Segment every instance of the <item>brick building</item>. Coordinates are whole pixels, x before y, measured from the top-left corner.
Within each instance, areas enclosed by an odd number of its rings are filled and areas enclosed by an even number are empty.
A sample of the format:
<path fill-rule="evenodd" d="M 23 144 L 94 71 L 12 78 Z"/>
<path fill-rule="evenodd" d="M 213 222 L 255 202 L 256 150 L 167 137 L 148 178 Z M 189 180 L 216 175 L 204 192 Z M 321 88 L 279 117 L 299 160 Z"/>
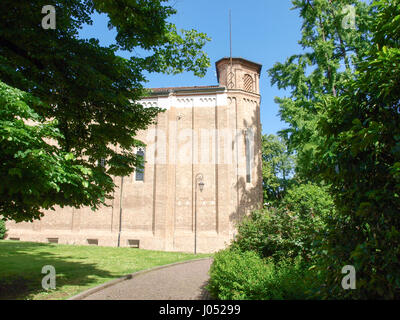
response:
<path fill-rule="evenodd" d="M 153 89 L 151 95 L 141 101 L 143 106 L 158 106 L 167 110 L 158 115 L 157 123 L 138 135 L 138 139 L 146 143 L 146 148 L 137 150 L 139 154 L 144 156 L 146 162 L 144 170 L 138 170 L 128 177 L 114 177 L 114 181 L 118 186 L 109 207 L 104 207 L 95 212 L 88 208 L 65 208 L 47 212 L 41 220 L 30 223 L 19 223 L 7 222 L 7 238 L 25 241 L 54 242 L 69 244 L 96 244 L 102 246 L 138 246 L 145 249 L 194 252 L 211 252 L 224 248 L 235 235 L 237 221 L 250 211 L 260 207 L 262 200 L 261 137 L 259 84 L 261 65 L 241 58 L 223 58 L 216 62 L 217 75 L 219 84 L 214 86 L 163 88 Z"/>

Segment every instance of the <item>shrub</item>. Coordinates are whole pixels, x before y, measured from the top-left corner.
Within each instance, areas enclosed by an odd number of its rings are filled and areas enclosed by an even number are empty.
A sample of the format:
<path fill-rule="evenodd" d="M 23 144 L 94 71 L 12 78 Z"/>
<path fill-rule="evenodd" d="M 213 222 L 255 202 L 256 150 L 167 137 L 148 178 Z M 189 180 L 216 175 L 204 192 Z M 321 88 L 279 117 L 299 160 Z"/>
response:
<path fill-rule="evenodd" d="M 214 298 L 225 300 L 268 300 L 291 299 L 305 299 L 309 297 L 312 292 L 312 288 L 317 287 L 320 283 L 314 272 L 304 268 L 300 258 L 293 260 L 284 259 L 278 263 L 274 263 L 272 259 L 262 259 L 254 251 L 248 251 L 242 252 L 238 250 L 231 249 L 227 249 L 216 254 L 210 270 L 210 281 L 207 289 Z"/>
<path fill-rule="evenodd" d="M 307 260 L 311 258 L 321 251 L 321 244 L 324 240 L 327 223 L 336 213 L 334 202 L 326 186 L 320 186 L 310 183 L 297 185 L 291 188 L 287 193 L 280 205 L 279 210 L 294 218 L 294 222 L 290 225 L 291 229 L 288 233 L 288 235 L 300 250 L 298 252 Z"/>
<path fill-rule="evenodd" d="M 268 268 L 263 261 L 255 252 L 249 251 L 241 252 L 237 250 L 228 250 L 219 251 L 215 256 L 213 263 L 210 269 L 210 281 L 208 287 L 210 294 L 217 299 L 228 300 L 244 300 L 248 299 L 253 300 L 262 299 L 264 295 L 266 278 L 268 274 L 267 270 Z"/>
<path fill-rule="evenodd" d="M 258 253 L 260 257 L 273 257 L 276 262 L 284 258 L 294 258 L 299 255 L 306 259 L 310 259 L 314 252 L 314 247 L 317 243 L 319 233 L 324 229 L 326 217 L 334 213 L 334 207 L 333 202 L 325 188 L 310 184 L 304 184 L 295 186 L 288 190 L 287 194 L 277 209 L 265 209 L 261 211 L 254 212 L 248 217 L 243 219 L 238 226 L 238 235 L 232 244 L 232 248 L 238 249 L 242 251 L 252 250 Z"/>
<path fill-rule="evenodd" d="M 316 223 L 321 224 L 321 220 L 327 216 L 332 214 L 334 210 L 334 203 L 332 198 L 328 192 L 328 187 L 320 186 L 310 183 L 304 183 L 291 187 L 282 201 L 279 208 L 285 208 L 290 211 L 295 213 L 300 216 L 306 218 L 310 217 L 315 218 L 313 222 Z"/>
<path fill-rule="evenodd" d="M 238 226 L 238 234 L 229 249 L 217 253 L 210 270 L 210 281 L 208 289 L 215 298 L 222 299 L 248 299 L 252 300 L 275 299 L 298 299 L 317 298 L 324 281 L 323 269 L 316 267 L 316 253 L 320 253 L 320 243 L 325 231 L 325 221 L 335 213 L 333 202 L 325 188 L 308 183 L 291 187 L 277 208 L 266 209 L 253 212 L 247 217 L 242 220 Z"/>
<path fill-rule="evenodd" d="M 0 217 L 0 240 L 3 239 L 4 239 L 6 231 L 7 231 L 6 229 L 4 219 L 3 221 Z"/>
<path fill-rule="evenodd" d="M 284 257 L 289 257 L 293 258 L 297 256 L 301 250 L 300 244 L 296 239 L 295 231 L 296 227 L 294 226 L 295 222 L 294 218 L 281 210 L 275 210 L 266 210 L 253 212 L 250 216 L 243 219 L 238 227 L 238 234 L 231 247 L 243 251 L 254 251 L 261 257 L 273 257 L 277 261 Z"/>
<path fill-rule="evenodd" d="M 338 213 L 328 224 L 328 232 L 324 240 L 325 252 L 323 268 L 330 269 L 324 294 L 327 298 L 333 295 L 341 298 L 364 299 L 400 299 L 400 131 L 400 73 L 398 72 L 400 64 L 400 0 L 373 1 L 371 10 L 376 16 L 368 26 L 371 42 L 364 56 L 356 58 L 361 62 L 356 64 L 353 79 L 345 82 L 339 95 L 322 97 L 316 107 L 324 110 L 324 114 L 315 126 L 320 139 L 318 150 L 314 155 L 316 172 L 319 172 L 319 179 L 329 182 L 332 186 L 331 192 L 335 200 Z M 343 276 L 341 272 L 344 265 L 353 265 L 356 270 L 356 290 L 342 290 L 340 283 Z"/>

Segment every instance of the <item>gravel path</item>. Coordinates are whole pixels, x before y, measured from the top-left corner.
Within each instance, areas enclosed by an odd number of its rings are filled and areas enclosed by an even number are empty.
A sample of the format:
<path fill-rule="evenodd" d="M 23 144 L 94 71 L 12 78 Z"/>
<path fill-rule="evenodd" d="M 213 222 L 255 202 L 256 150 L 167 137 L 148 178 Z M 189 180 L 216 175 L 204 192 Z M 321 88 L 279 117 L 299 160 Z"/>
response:
<path fill-rule="evenodd" d="M 207 283 L 209 278 L 208 272 L 212 262 L 212 258 L 209 258 L 176 265 L 152 271 L 135 276 L 131 279 L 120 282 L 114 285 L 87 296 L 84 300 L 209 300 L 210 296 L 204 287 Z"/>

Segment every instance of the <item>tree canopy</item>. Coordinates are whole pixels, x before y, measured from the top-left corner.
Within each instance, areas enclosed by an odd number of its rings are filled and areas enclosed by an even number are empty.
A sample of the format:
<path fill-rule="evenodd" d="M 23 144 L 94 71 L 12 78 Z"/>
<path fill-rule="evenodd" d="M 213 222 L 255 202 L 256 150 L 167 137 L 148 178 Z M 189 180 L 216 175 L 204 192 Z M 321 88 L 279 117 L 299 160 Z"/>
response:
<path fill-rule="evenodd" d="M 359 280 L 356 291 L 346 294 L 356 298 L 395 299 L 400 298 L 400 264 L 398 258 L 400 254 L 400 92 L 400 77 L 399 73 L 400 61 L 400 2 L 384 0 L 375 2 L 373 8 L 378 13 L 371 27 L 373 37 L 366 58 L 356 66 L 353 78 L 343 84 L 343 93 L 339 96 L 328 95 L 320 106 L 326 110 L 325 115 L 320 119 L 318 127 L 322 142 L 318 147 L 315 160 L 319 165 L 319 176 L 332 185 L 331 192 L 334 197 L 339 213 L 333 220 L 328 231 L 327 246 L 328 267 L 347 263 L 355 266 Z M 331 284 L 336 281 L 333 274 L 330 279 Z"/>
<path fill-rule="evenodd" d="M 293 0 L 294 7 L 299 9 L 303 22 L 301 43 L 305 52 L 291 57 L 284 63 L 277 63 L 269 72 L 272 83 L 281 88 L 291 89 L 289 97 L 277 98 L 282 119 L 290 126 L 280 134 L 288 138 L 290 149 L 297 153 L 296 174 L 307 180 L 328 186 L 336 207 L 335 213 L 326 217 L 324 230 L 320 234 L 315 249 L 315 267 L 326 275 L 325 283 L 318 293 L 318 297 L 329 298 L 391 299 L 400 297 L 400 268 L 398 259 L 400 245 L 400 182 L 400 112 L 400 80 L 399 76 L 400 56 L 400 2 L 396 0 L 379 0 L 368 4 L 364 1 L 336 0 Z M 343 277 L 342 268 L 347 265 L 355 266 L 357 278 L 357 290 L 343 290 L 340 284 Z M 349 5 L 353 6 L 355 14 L 355 23 L 350 29 L 343 23 L 347 18 Z"/>
<path fill-rule="evenodd" d="M 289 96 L 276 98 L 276 102 L 280 105 L 280 113 L 282 120 L 288 123 L 289 127 L 280 133 L 288 139 L 288 146 L 291 151 L 296 150 L 298 168 L 297 173 L 307 179 L 312 178 L 318 165 L 314 160 L 314 156 L 317 146 L 322 142 L 317 129 L 319 116 L 325 112 L 318 102 L 322 101 L 327 93 L 338 97 L 342 92 L 342 83 L 351 78 L 354 68 L 366 56 L 371 37 L 370 26 L 373 19 L 373 9 L 364 2 L 357 0 L 342 0 L 338 1 L 326 0 L 293 0 L 294 8 L 298 10 L 303 21 L 302 28 L 302 36 L 300 42 L 304 52 L 290 56 L 284 63 L 278 62 L 268 71 L 272 84 L 278 85 L 278 88 L 291 90 Z M 343 28 L 343 23 L 349 13 L 345 8 L 353 7 L 356 14 L 356 28 Z"/>
<path fill-rule="evenodd" d="M 168 22 L 168 18 L 177 12 L 164 0 L 62 0 L 52 1 L 56 11 L 56 29 L 42 29 L 42 7 L 48 4 L 45 0 L 19 1 L 3 0 L 0 4 L 0 159 L 1 163 L 0 212 L 4 218 L 19 221 L 30 221 L 41 217 L 44 209 L 49 209 L 55 206 L 89 206 L 96 208 L 112 195 L 114 187 L 112 175 L 129 175 L 142 161 L 135 155 L 135 147 L 144 145 L 134 137 L 139 130 L 145 129 L 154 122 L 155 117 L 161 110 L 157 108 L 145 108 L 136 102 L 146 94 L 144 72 L 178 73 L 191 70 L 196 76 L 204 76 L 210 61 L 202 49 L 209 39 L 206 35 L 195 30 L 184 30 L 178 32 L 176 26 Z M 108 47 L 100 46 L 98 39 L 79 39 L 78 32 L 83 24 L 92 24 L 91 16 L 94 12 L 106 14 L 109 18 L 108 27 L 117 31 L 115 44 Z M 129 60 L 116 55 L 117 50 L 126 50 L 132 53 Z M 98 166 L 99 159 L 106 159 L 107 167 Z M 140 56 L 134 52 L 139 49 L 149 54 Z"/>
<path fill-rule="evenodd" d="M 262 164 L 263 182 L 264 200 L 272 204 L 282 199 L 291 183 L 294 173 L 294 157 L 287 149 L 287 145 L 285 140 L 275 135 L 262 135 Z"/>

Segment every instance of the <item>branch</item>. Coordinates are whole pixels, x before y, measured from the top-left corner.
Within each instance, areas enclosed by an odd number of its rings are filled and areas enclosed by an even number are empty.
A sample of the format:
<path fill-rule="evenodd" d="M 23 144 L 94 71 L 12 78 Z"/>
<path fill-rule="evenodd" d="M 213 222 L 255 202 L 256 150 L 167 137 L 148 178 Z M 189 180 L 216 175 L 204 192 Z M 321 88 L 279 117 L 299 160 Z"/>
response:
<path fill-rule="evenodd" d="M 41 62 L 41 61 L 30 56 L 28 52 L 25 50 L 16 45 L 10 41 L 1 37 L 0 38 L 0 43 L 1 47 L 5 47 L 12 51 L 16 54 L 24 58 L 32 63 L 41 70 L 43 70 L 44 66 Z"/>

